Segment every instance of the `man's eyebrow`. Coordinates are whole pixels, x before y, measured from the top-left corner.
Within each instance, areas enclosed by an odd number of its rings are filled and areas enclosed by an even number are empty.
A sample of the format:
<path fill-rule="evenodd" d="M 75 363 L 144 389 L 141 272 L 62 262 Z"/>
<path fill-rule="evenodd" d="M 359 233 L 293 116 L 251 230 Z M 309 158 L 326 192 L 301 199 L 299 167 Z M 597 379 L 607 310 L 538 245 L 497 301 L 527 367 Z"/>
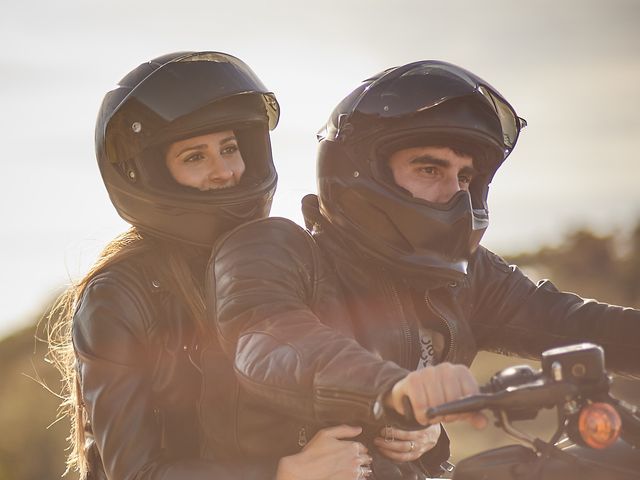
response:
<path fill-rule="evenodd" d="M 450 167 L 451 163 L 449 160 L 427 154 L 428 155 L 422 155 L 415 158 L 410 161 L 410 164 L 427 165 L 432 165 L 439 166 L 445 168 Z M 472 166 L 465 166 L 460 170 L 459 174 L 477 175 L 478 171 Z"/>
<path fill-rule="evenodd" d="M 447 167 L 450 166 L 450 162 L 448 160 L 430 155 L 421 155 L 415 158 L 410 161 L 411 164 L 420 164 L 435 165 L 443 167 Z"/>

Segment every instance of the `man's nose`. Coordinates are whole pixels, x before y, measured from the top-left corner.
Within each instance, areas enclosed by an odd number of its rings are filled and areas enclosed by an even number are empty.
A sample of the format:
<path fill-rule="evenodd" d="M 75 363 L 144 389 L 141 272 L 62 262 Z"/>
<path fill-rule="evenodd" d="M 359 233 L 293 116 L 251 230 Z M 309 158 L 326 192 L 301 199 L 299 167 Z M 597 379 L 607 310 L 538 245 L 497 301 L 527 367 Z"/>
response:
<path fill-rule="evenodd" d="M 461 190 L 459 179 L 458 179 L 457 175 L 450 178 L 448 177 L 443 181 L 442 186 L 438 200 L 438 203 L 447 203 L 457 192 Z"/>

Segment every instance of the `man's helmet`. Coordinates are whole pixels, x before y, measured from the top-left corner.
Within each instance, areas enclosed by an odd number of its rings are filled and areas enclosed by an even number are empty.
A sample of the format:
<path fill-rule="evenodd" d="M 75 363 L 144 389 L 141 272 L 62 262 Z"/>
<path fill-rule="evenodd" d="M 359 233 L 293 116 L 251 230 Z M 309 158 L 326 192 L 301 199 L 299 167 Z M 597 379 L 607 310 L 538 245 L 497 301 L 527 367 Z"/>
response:
<path fill-rule="evenodd" d="M 489 184 L 495 172 L 515 146 L 520 130 L 526 123 L 494 88 L 472 73 L 449 63 L 434 61 L 421 61 L 386 70 L 366 80 L 334 109 L 326 126 L 319 132 L 318 175 L 319 202 L 322 215 L 366 255 L 397 270 L 421 276 L 427 273 L 444 280 L 458 280 L 466 273 L 468 262 L 488 225 L 487 197 Z M 448 147 L 473 157 L 476 174 L 467 191 L 459 191 L 445 204 L 438 204 L 413 197 L 410 193 L 395 184 L 387 163 L 389 156 L 397 150 L 418 146 Z"/>
<path fill-rule="evenodd" d="M 167 239 L 181 241 L 200 246 L 211 246 L 220 234 L 244 222 L 268 216 L 278 177 L 272 161 L 269 130 L 275 128 L 279 117 L 279 107 L 275 97 L 244 62 L 230 55 L 216 52 L 179 52 L 159 57 L 141 65 L 125 76 L 114 90 L 107 93 L 102 103 L 96 125 L 96 154 L 101 174 L 112 202 L 121 217 L 142 231 Z M 164 152 L 170 143 L 190 137 L 222 130 L 233 130 L 246 167 L 245 173 L 238 186 L 204 192 L 180 185 L 172 179 L 164 160 Z"/>

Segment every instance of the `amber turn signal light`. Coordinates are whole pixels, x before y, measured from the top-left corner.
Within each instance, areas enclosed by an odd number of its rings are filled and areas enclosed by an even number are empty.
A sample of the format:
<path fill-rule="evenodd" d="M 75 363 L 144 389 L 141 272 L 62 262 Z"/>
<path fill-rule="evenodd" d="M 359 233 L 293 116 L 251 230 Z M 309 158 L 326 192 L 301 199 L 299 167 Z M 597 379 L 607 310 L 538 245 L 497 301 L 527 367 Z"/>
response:
<path fill-rule="evenodd" d="M 588 446 L 595 449 L 603 449 L 608 447 L 616 441 L 620 433 L 621 427 L 621 419 L 617 411 L 610 404 L 601 402 L 596 402 L 588 405 L 581 410 L 578 422 L 578 427 L 581 437 Z"/>

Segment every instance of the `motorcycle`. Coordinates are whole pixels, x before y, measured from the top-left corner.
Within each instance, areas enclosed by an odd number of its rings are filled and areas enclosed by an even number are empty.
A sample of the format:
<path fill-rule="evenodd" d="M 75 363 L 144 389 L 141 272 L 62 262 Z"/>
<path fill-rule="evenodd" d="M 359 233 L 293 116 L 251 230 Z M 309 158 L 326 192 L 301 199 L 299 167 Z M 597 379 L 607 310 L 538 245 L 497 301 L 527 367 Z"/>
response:
<path fill-rule="evenodd" d="M 496 425 L 524 444 L 506 446 L 485 451 L 460 461 L 448 476 L 456 480 L 621 480 L 640 479 L 640 409 L 614 397 L 610 392 L 612 377 L 605 371 L 604 352 L 600 346 L 585 343 L 548 350 L 542 354 L 540 371 L 527 365 L 510 367 L 495 374 L 478 394 L 428 409 L 427 415 L 431 417 L 490 410 L 496 418 Z M 557 408 L 557 430 L 546 442 L 514 427 L 513 422 L 534 419 L 541 409 Z M 413 417 L 408 405 L 408 420 Z"/>

